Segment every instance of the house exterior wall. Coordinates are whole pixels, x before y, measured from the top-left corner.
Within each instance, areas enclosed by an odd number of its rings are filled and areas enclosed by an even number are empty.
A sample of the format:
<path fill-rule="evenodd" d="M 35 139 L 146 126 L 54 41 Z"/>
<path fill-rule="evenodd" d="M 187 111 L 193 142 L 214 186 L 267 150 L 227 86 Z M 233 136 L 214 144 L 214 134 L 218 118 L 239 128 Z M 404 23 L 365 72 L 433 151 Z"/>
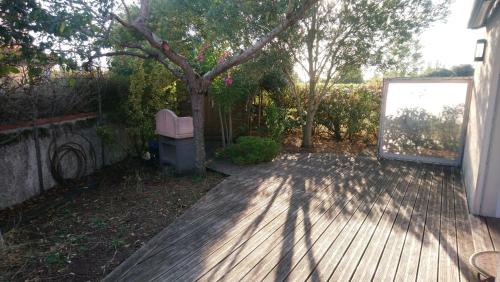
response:
<path fill-rule="evenodd" d="M 484 62 L 476 64 L 476 70 L 474 79 L 475 85 L 472 93 L 463 163 L 463 174 L 468 196 L 469 204 L 472 213 L 488 216 L 500 217 L 500 127 L 500 99 L 496 99 L 499 95 L 500 63 L 500 13 L 496 13 L 487 23 L 485 37 L 487 41 L 487 47 Z"/>

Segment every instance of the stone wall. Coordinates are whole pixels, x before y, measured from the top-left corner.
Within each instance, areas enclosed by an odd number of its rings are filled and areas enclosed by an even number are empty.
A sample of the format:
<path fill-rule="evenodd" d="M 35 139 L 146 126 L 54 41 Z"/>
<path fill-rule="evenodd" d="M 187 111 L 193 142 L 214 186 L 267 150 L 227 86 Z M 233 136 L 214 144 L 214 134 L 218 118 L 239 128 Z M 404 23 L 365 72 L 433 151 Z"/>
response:
<path fill-rule="evenodd" d="M 126 145 L 121 146 L 118 144 L 113 146 L 103 145 L 96 132 L 96 118 L 85 118 L 76 120 L 67 121 L 54 125 L 44 125 L 39 127 L 40 160 L 42 175 L 42 181 L 39 179 L 35 141 L 32 128 L 20 128 L 0 133 L 2 142 L 0 148 L 0 209 L 12 206 L 40 194 L 44 190 L 48 190 L 57 184 L 50 171 L 50 153 L 57 147 L 69 142 L 79 144 L 87 159 L 85 171 L 87 175 L 102 167 L 123 160 L 127 155 Z M 70 153 L 61 159 L 62 174 L 68 177 L 74 175 L 77 169 L 77 164 L 75 155 Z M 114 127 L 116 135 L 125 135 L 124 131 Z M 118 140 L 126 140 L 119 136 Z"/>

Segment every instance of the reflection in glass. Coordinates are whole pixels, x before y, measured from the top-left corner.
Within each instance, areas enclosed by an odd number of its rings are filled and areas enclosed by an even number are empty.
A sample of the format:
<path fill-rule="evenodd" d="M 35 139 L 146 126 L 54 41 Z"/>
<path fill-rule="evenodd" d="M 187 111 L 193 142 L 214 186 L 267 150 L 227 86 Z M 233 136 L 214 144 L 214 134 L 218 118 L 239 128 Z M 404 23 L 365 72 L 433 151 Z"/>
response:
<path fill-rule="evenodd" d="M 441 82 L 405 83 L 390 82 L 387 89 L 383 136 L 383 152 L 391 154 L 420 157 L 442 158 L 448 160 L 456 160 L 460 157 L 462 128 L 467 90 L 467 82 Z"/>

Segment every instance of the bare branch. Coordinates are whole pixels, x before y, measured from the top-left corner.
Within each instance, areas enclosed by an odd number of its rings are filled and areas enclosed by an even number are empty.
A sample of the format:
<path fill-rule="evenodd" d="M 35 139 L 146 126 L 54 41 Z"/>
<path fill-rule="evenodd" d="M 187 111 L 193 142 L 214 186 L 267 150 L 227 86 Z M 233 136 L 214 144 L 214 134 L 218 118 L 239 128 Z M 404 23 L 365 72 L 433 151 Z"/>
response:
<path fill-rule="evenodd" d="M 146 48 L 143 46 L 136 44 L 132 44 L 128 43 L 130 44 L 123 44 L 122 46 L 126 48 L 129 48 L 141 50 L 142 52 L 146 54 L 151 58 L 156 60 L 166 67 L 172 74 L 178 78 L 183 80 L 185 79 L 183 74 L 182 71 L 174 66 L 167 60 L 163 57 L 163 54 L 157 51 Z"/>
<path fill-rule="evenodd" d="M 136 57 L 144 59 L 148 59 L 150 58 L 148 55 L 136 52 L 128 51 L 111 51 L 113 52 L 99 53 L 91 57 L 91 59 L 102 57 L 122 56 L 129 56 Z"/>
<path fill-rule="evenodd" d="M 289 0 L 288 3 L 286 14 L 287 16 L 292 14 L 293 10 L 293 0 Z"/>
<path fill-rule="evenodd" d="M 116 19 L 121 25 L 127 28 L 131 28 L 131 24 L 127 21 L 124 20 L 117 15 L 113 13 L 110 14 L 110 15 L 112 19 Z"/>
<path fill-rule="evenodd" d="M 140 3 L 140 10 L 139 17 L 135 20 L 138 21 L 144 22 L 149 15 L 149 0 L 141 0 Z"/>
<path fill-rule="evenodd" d="M 112 14 L 112 17 L 116 19 L 122 26 L 140 33 L 148 42 L 152 47 L 158 50 L 174 64 L 181 68 L 185 75 L 184 78 L 187 79 L 194 80 L 196 76 L 196 73 L 185 57 L 181 55 L 176 53 L 170 46 L 167 41 L 162 39 L 151 31 L 145 24 L 145 20 L 149 12 L 149 0 L 141 0 L 141 9 L 139 17 L 133 22 L 128 22 L 122 19 L 118 16 L 116 14 Z"/>
<path fill-rule="evenodd" d="M 154 59 L 163 65 L 177 78 L 182 80 L 186 80 L 185 79 L 183 75 L 179 70 L 174 68 L 169 62 L 160 57 L 159 54 L 149 53 L 142 53 L 130 51 L 122 50 L 118 51 L 114 51 L 105 53 L 100 53 L 95 55 L 91 57 L 91 59 L 101 57 L 124 56 L 130 56 L 139 58 L 144 59 Z"/>
<path fill-rule="evenodd" d="M 127 16 L 127 20 L 130 22 L 131 21 L 131 17 L 130 12 L 127 5 L 126 6 L 125 0 L 121 0 L 121 2 L 125 10 Z"/>

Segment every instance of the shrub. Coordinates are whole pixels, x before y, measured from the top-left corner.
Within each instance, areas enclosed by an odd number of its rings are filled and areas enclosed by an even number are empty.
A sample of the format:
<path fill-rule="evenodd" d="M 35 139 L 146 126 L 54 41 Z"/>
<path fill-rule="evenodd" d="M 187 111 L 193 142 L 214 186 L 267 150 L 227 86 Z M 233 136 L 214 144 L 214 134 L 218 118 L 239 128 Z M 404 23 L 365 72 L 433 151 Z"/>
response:
<path fill-rule="evenodd" d="M 265 137 L 249 136 L 244 136 L 237 139 L 237 143 L 231 145 L 227 147 L 225 151 L 225 155 L 231 159 L 231 161 L 237 164 L 255 164 L 263 162 L 268 162 L 273 160 L 277 155 L 279 150 L 279 146 L 277 142 L 270 138 Z"/>
<path fill-rule="evenodd" d="M 267 129 L 272 139 L 278 142 L 281 140 L 284 133 L 289 126 L 289 120 L 287 114 L 287 109 L 282 108 L 277 106 L 273 103 L 272 103 L 264 109 L 264 115 Z"/>
<path fill-rule="evenodd" d="M 360 85 L 348 84 L 340 84 L 335 86 L 319 107 L 317 115 L 317 123 L 326 127 L 331 135 L 338 141 L 346 138 L 353 142 L 357 138 L 361 137 L 366 140 L 372 139 L 376 134 L 378 128 L 378 124 L 380 104 L 380 85 L 358 84 Z"/>
<path fill-rule="evenodd" d="M 161 65 L 157 64 L 150 66 L 150 70 L 147 69 L 143 61 L 137 61 L 132 74 L 129 78 L 130 84 L 127 98 L 122 105 L 122 110 L 126 117 L 126 131 L 132 142 L 137 156 L 141 156 L 147 148 L 147 141 L 153 139 L 155 135 L 155 114 L 161 109 L 166 108 L 175 109 L 173 98 L 176 94 L 175 86 L 176 82 L 174 77 L 169 74 Z"/>

